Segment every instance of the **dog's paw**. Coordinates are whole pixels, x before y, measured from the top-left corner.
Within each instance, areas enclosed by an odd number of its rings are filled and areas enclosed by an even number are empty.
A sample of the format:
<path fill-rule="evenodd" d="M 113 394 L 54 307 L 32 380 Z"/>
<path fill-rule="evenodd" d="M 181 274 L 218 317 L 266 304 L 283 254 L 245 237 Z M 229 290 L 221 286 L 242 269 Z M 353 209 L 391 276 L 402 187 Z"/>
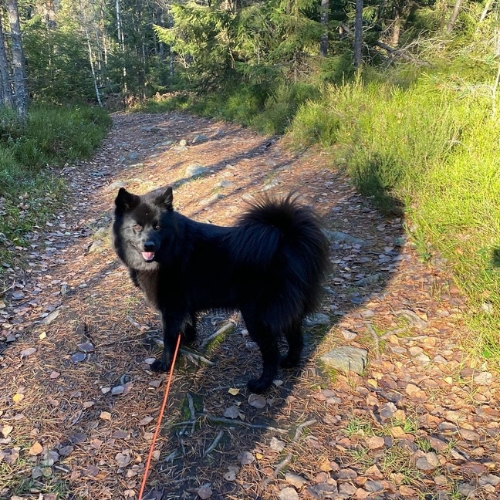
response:
<path fill-rule="evenodd" d="M 271 385 L 272 381 L 268 382 L 270 381 L 259 379 L 252 379 L 248 381 L 247 386 L 248 390 L 253 393 L 257 394 L 261 394 L 267 391 Z"/>
<path fill-rule="evenodd" d="M 156 360 L 150 365 L 150 369 L 155 372 L 166 372 L 170 369 L 171 363 L 167 363 L 161 360 Z"/>

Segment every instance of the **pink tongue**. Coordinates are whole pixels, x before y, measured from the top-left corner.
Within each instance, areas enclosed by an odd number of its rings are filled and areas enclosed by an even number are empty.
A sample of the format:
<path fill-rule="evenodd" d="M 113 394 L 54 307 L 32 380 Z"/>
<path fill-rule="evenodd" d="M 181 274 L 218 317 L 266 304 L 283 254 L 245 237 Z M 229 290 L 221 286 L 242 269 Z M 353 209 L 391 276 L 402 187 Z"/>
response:
<path fill-rule="evenodd" d="M 142 252 L 142 254 L 143 258 L 147 261 L 152 261 L 154 259 L 155 253 L 153 252 Z"/>

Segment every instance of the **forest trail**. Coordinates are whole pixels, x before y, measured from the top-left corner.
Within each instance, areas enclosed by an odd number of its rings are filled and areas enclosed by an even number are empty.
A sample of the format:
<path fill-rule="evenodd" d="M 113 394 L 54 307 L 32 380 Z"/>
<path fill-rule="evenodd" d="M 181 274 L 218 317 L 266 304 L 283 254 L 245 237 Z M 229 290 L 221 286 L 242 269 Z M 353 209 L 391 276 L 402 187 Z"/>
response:
<path fill-rule="evenodd" d="M 34 229 L 26 256 L 26 270 L 8 269 L 11 288 L 5 292 L 0 309 L 0 497 L 10 499 L 136 499 L 162 399 L 166 376 L 151 372 L 148 365 L 157 350 L 159 317 L 147 306 L 108 244 L 114 198 L 120 185 L 138 194 L 163 185 L 174 185 L 174 204 L 177 211 L 203 222 L 229 225 L 250 198 L 264 191 L 282 195 L 294 189 L 324 217 L 331 243 L 332 268 L 321 313 L 305 327 L 307 346 L 300 370 L 281 371 L 274 387 L 262 397 L 249 394 L 244 382 L 260 369 L 260 355 L 249 339 L 238 315 L 215 311 L 201 317 L 199 338 L 192 353 L 184 353 L 176 365 L 172 390 L 146 491 L 149 499 L 358 499 L 371 498 L 500 499 L 500 398 L 498 376 L 468 357 L 462 345 L 467 333 L 463 324 L 464 300 L 439 261 L 422 264 L 413 245 L 405 238 L 402 219 L 383 217 L 355 192 L 345 175 L 334 168 L 335 157 L 315 151 L 291 153 L 278 138 L 262 136 L 240 126 L 179 114 L 116 114 L 110 135 L 92 160 L 62 169 L 71 187 L 65 210 L 44 227 Z M 361 375 L 331 370 L 321 358 L 335 349 L 355 347 L 353 363 L 369 359 Z M 221 329 L 232 330 L 207 344 L 206 338 Z"/>

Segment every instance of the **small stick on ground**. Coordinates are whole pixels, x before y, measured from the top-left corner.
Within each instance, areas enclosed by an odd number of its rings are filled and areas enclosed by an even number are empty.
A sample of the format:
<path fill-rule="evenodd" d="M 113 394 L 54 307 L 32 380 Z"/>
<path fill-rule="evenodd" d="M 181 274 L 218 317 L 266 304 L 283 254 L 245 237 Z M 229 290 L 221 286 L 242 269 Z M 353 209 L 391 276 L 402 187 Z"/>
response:
<path fill-rule="evenodd" d="M 271 481 L 271 480 L 276 478 L 282 469 L 291 461 L 293 457 L 293 453 L 290 452 L 285 458 L 285 459 L 278 464 L 275 468 L 272 478 L 267 478 L 261 482 L 261 488 L 265 489 Z M 297 442 L 301 435 L 304 428 L 315 424 L 318 420 L 312 419 L 299 425 L 296 430 L 295 435 L 291 443 Z"/>
<path fill-rule="evenodd" d="M 378 360 L 380 360 L 379 340 L 379 339 L 377 334 L 370 323 L 368 323 L 367 326 L 368 329 L 372 335 L 374 342 L 375 346 L 376 358 Z"/>
<path fill-rule="evenodd" d="M 188 403 L 191 419 L 192 420 L 191 435 L 194 434 L 195 427 L 196 421 L 196 417 L 194 404 L 192 396 L 191 396 L 188 391 L 187 395 Z"/>
<path fill-rule="evenodd" d="M 204 349 L 211 341 L 219 336 L 224 334 L 235 328 L 236 324 L 234 321 L 231 320 L 225 324 L 218 330 L 214 333 L 204 340 L 200 347 L 202 349 Z"/>
<path fill-rule="evenodd" d="M 203 457 L 204 457 L 211 453 L 215 448 L 223 436 L 224 434 L 224 430 L 220 430 L 218 434 L 209 448 L 204 452 Z"/>
<path fill-rule="evenodd" d="M 215 364 L 214 363 L 206 358 L 191 351 L 183 348 L 181 348 L 180 351 L 182 354 L 188 358 L 192 358 L 193 359 L 209 366 L 213 366 Z"/>

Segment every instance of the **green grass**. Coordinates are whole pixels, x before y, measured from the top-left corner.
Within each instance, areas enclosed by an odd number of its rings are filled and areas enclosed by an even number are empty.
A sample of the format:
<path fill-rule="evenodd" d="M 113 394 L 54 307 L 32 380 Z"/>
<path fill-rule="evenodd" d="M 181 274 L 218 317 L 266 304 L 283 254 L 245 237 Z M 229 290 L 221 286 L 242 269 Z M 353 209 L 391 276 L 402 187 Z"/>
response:
<path fill-rule="evenodd" d="M 500 122 L 493 114 L 494 108 L 491 96 L 471 91 L 471 86 L 454 75 L 425 74 L 404 88 L 387 81 L 366 83 L 359 78 L 341 86 L 324 87 L 322 99 L 301 107 L 288 131 L 293 143 L 305 146 L 316 143 L 333 148 L 340 166 L 345 165 L 356 188 L 384 212 L 405 215 L 407 227 L 422 259 L 429 261 L 435 254 L 444 258 L 458 285 L 468 298 L 467 326 L 474 333 L 469 348 L 500 368 L 500 175 L 498 170 Z"/>
<path fill-rule="evenodd" d="M 67 187 L 64 182 L 57 174 L 57 168 L 73 161 L 90 157 L 106 134 L 111 122 L 110 118 L 104 111 L 94 108 L 76 108 L 34 105 L 30 110 L 26 129 L 21 128 L 12 113 L 4 109 L 0 110 L 0 256 L 2 262 L 12 265 L 16 264 L 22 255 L 21 248 L 27 246 L 26 234 L 38 226 L 42 226 L 57 210 L 67 194 Z M 15 253 L 11 250 L 13 246 L 18 247 Z"/>

